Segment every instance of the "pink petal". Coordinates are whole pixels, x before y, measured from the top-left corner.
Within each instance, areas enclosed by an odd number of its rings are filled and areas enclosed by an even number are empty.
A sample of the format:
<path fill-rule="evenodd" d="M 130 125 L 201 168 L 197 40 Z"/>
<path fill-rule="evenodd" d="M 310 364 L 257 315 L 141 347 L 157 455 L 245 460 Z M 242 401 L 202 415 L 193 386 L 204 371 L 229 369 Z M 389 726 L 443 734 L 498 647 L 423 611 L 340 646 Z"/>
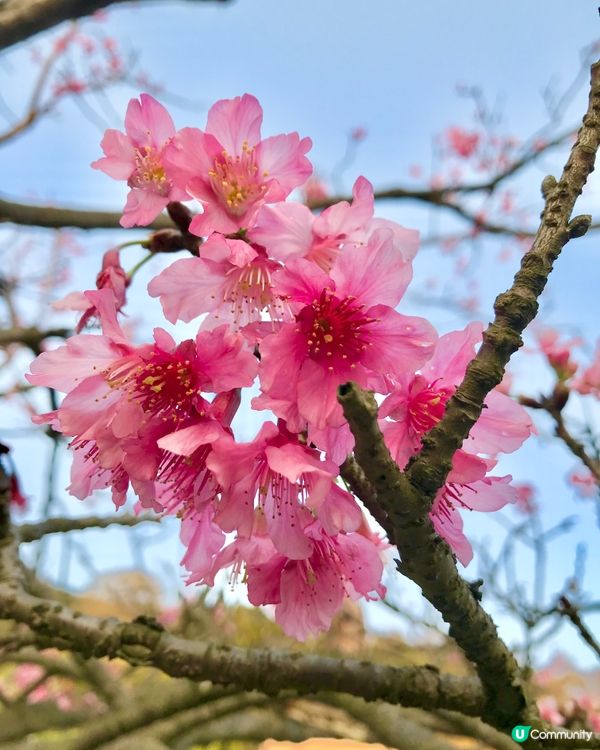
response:
<path fill-rule="evenodd" d="M 410 265 L 394 245 L 392 232 L 384 229 L 373 233 L 367 246 L 352 245 L 345 249 L 338 257 L 331 272 L 331 277 L 335 281 L 338 292 L 341 296 L 356 296 L 362 304 L 368 306 L 383 304 L 394 307 L 398 304 L 406 287 L 405 271 Z"/>
<path fill-rule="evenodd" d="M 127 108 L 125 119 L 125 128 L 128 135 L 136 145 L 141 146 L 152 145 L 159 150 L 175 133 L 175 127 L 172 119 L 166 108 L 150 95 L 142 93 L 139 100 L 131 99 Z"/>
<path fill-rule="evenodd" d="M 303 259 L 290 259 L 283 270 L 278 272 L 274 279 L 274 287 L 277 294 L 290 297 L 296 312 L 305 306 L 320 298 L 322 290 L 334 287 L 331 280 L 324 271 L 311 261 Z"/>
<path fill-rule="evenodd" d="M 332 485 L 329 493 L 324 501 L 318 509 L 318 518 L 327 534 L 334 535 L 341 531 L 346 532 L 356 531 L 360 526 L 363 519 L 362 512 L 355 499 L 352 495 L 336 485 Z"/>
<path fill-rule="evenodd" d="M 127 136 L 119 131 L 112 129 L 108 129 L 105 133 L 101 142 L 101 146 L 106 156 L 91 163 L 92 168 L 102 171 L 113 179 L 126 180 L 130 177 L 135 168 L 135 148 Z"/>
<path fill-rule="evenodd" d="M 371 346 L 367 348 L 362 358 L 363 365 L 376 373 L 394 375 L 416 370 L 424 364 L 431 355 L 437 336 L 436 332 L 429 322 L 422 318 L 401 315 L 391 308 L 384 305 L 378 305 L 366 311 L 368 316 L 377 320 L 369 326 L 369 339 Z"/>
<path fill-rule="evenodd" d="M 291 134 L 273 136 L 262 141 L 256 148 L 256 156 L 260 171 L 268 174 L 268 179 L 274 181 L 269 185 L 268 198 L 269 202 L 284 200 L 294 188 L 298 187 L 304 183 L 312 173 L 313 169 L 311 163 L 305 156 L 312 146 L 311 138 L 300 139 L 297 133 Z"/>
<path fill-rule="evenodd" d="M 312 360 L 308 359 L 303 363 L 298 380 L 298 406 L 300 414 L 310 423 L 320 430 L 328 426 L 337 426 L 343 422 L 343 413 L 337 399 L 337 391 L 340 381 L 336 373 L 332 373 L 322 367 Z"/>
<path fill-rule="evenodd" d="M 175 261 L 151 280 L 148 286 L 148 292 L 151 297 L 159 297 L 165 317 L 173 324 L 178 320 L 189 322 L 201 314 L 216 309 L 221 301 L 224 278 L 223 268 L 211 261 L 205 261 L 199 258 L 186 258 Z"/>
<path fill-rule="evenodd" d="M 161 196 L 152 191 L 132 188 L 127 197 L 123 215 L 120 220 L 120 225 L 125 228 L 130 228 L 134 226 L 146 226 L 152 223 L 157 216 L 161 213 L 169 201 L 168 197 Z"/>
<path fill-rule="evenodd" d="M 262 109 L 257 99 L 253 95 L 246 94 L 242 96 L 218 101 L 211 107 L 208 114 L 206 132 L 212 134 L 230 155 L 241 155 L 244 142 L 253 147 L 260 141 L 260 132 L 263 115 Z"/>
<path fill-rule="evenodd" d="M 446 541 L 461 563 L 465 567 L 470 563 L 473 557 L 473 551 L 471 545 L 463 532 L 463 522 L 459 512 L 454 509 L 449 511 L 449 517 L 437 515 L 434 504 L 434 508 L 430 514 L 433 525 L 437 533 Z"/>
<path fill-rule="evenodd" d="M 305 205 L 298 203 L 281 203 L 263 206 L 258 213 L 255 226 L 250 231 L 251 240 L 264 246 L 267 250 L 268 256 L 284 262 L 291 258 L 305 256 L 309 250 L 313 239 L 312 229 L 313 217 L 311 212 Z"/>
<path fill-rule="evenodd" d="M 433 380 L 440 378 L 446 383 L 457 385 L 462 381 L 468 364 L 475 357 L 475 348 L 481 343 L 483 327 L 480 322 L 471 322 L 463 330 L 451 332 L 442 336 L 438 340 L 432 357 L 423 369 L 423 373 Z"/>
<path fill-rule="evenodd" d="M 178 430 L 159 439 L 157 442 L 158 447 L 180 456 L 190 456 L 196 449 L 202 445 L 213 443 L 226 433 L 219 423 L 212 421 L 203 421 L 189 427 Z"/>
<path fill-rule="evenodd" d="M 257 374 L 258 368 L 258 362 L 252 353 L 246 350 L 244 338 L 239 334 L 232 332 L 227 326 L 223 325 L 211 331 L 200 331 L 196 337 L 196 346 L 198 359 L 202 364 L 203 373 L 208 379 L 205 389 L 213 392 L 226 391 L 234 388 L 251 386 Z"/>
<path fill-rule="evenodd" d="M 66 344 L 54 350 L 40 354 L 31 364 L 31 374 L 27 374 L 26 378 L 31 384 L 51 387 L 63 392 L 68 392 L 78 385 L 82 380 L 102 371 L 120 357 L 123 353 L 108 337 L 84 334 L 69 338 Z"/>
<path fill-rule="evenodd" d="M 463 449 L 474 452 L 495 455 L 499 452 L 509 453 L 518 449 L 535 430 L 533 423 L 526 409 L 508 396 L 495 390 L 488 394 L 484 402 L 485 407 L 480 417 L 471 430 L 463 445 Z"/>

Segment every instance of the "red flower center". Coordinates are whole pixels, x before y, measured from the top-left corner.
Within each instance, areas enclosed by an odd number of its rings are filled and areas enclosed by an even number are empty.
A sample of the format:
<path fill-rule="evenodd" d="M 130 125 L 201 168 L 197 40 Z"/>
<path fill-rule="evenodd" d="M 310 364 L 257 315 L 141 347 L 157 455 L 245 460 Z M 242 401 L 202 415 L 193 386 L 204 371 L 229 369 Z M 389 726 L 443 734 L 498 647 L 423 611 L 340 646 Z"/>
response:
<path fill-rule="evenodd" d="M 365 316 L 364 305 L 356 304 L 356 298 L 349 296 L 341 300 L 328 290 L 323 290 L 319 299 L 302 309 L 297 316 L 300 331 L 305 334 L 310 358 L 326 366 L 331 371 L 340 366 L 354 368 L 366 349 L 371 345 L 368 334 L 368 326 L 378 319 Z"/>
<path fill-rule="evenodd" d="M 408 415 L 412 429 L 419 434 L 423 434 L 427 432 L 432 428 L 442 419 L 447 401 L 451 395 L 450 389 L 444 387 L 436 389 L 435 382 L 430 384 L 424 389 L 412 394 L 408 409 Z"/>
<path fill-rule="evenodd" d="M 194 344 L 191 340 L 183 342 L 172 354 L 154 347 L 149 356 L 134 366 L 126 365 L 104 374 L 110 387 L 128 391 L 132 399 L 136 401 L 146 413 L 165 422 L 171 420 L 177 424 L 187 418 L 193 411 L 200 390 L 198 374 L 193 367 Z"/>

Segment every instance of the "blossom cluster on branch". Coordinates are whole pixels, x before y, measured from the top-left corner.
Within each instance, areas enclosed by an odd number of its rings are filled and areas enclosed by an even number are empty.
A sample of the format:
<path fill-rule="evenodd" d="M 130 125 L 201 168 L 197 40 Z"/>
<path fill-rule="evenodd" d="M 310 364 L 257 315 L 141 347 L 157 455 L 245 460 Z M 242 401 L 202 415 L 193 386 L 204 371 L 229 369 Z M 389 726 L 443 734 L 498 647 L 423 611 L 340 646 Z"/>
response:
<path fill-rule="evenodd" d="M 149 225 L 166 206 L 172 215 L 186 215 L 178 202 L 195 199 L 202 207 L 185 229 L 200 239 L 198 256 L 176 260 L 149 283 L 148 294 L 158 298 L 169 322 L 200 320 L 196 338 L 177 343 L 163 328 L 155 328 L 153 341 L 140 345 L 129 340 L 118 321 L 129 281 L 114 250 L 106 257 L 95 289 L 69 296 L 63 305 L 84 313 L 78 329 L 97 316 L 102 334 L 78 333 L 56 350 L 44 352 L 32 363 L 29 382 L 67 393 L 58 409 L 35 419 L 70 437 L 73 460 L 70 492 L 82 500 L 99 488 L 110 488 L 116 507 L 122 505 L 131 486 L 142 508 L 179 517 L 189 583 L 213 584 L 218 571 L 230 567 L 234 580 L 243 571 L 250 601 L 256 605 L 272 604 L 283 630 L 300 639 L 326 628 L 345 597 L 370 599 L 382 595 L 383 554 L 388 546 L 353 495 L 339 484 L 340 468 L 355 443 L 337 398 L 339 386 L 351 380 L 381 396 L 380 424 L 391 454 L 402 469 L 420 448 L 423 436 L 440 421 L 483 335 L 479 323 L 439 337 L 429 321 L 395 311 L 412 278 L 412 261 L 418 249 L 418 232 L 374 216 L 373 188 L 363 176 L 355 180 L 352 202 L 340 201 L 315 216 L 306 206 L 285 200 L 310 177 L 313 168 L 306 156 L 312 142 L 296 133 L 261 138 L 262 108 L 251 95 L 217 102 L 209 111 L 206 129 L 187 128 L 177 131 L 168 112 L 148 93 L 128 104 L 124 133 L 109 129 L 101 142 L 105 156 L 91 165 L 130 186 L 121 225 Z M 500 453 L 515 451 L 534 430 L 526 410 L 497 388 L 486 399 L 484 412 L 457 453 L 445 485 L 438 492 L 429 517 L 465 566 L 473 555 L 462 527 L 461 510 L 494 511 L 518 499 L 510 477 L 492 474 Z M 270 412 L 277 421 L 266 420 L 251 443 L 236 442 L 232 425 L 244 390 L 259 380 L 260 394 L 251 401 L 253 410 Z"/>

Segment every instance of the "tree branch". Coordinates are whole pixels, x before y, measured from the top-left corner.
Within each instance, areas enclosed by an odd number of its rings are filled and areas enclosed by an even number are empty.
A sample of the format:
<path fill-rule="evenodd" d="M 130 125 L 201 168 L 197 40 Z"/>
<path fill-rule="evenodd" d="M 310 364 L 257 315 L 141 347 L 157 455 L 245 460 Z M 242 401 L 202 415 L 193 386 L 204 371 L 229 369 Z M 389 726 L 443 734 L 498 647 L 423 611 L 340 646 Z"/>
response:
<path fill-rule="evenodd" d="M 361 390 L 352 383 L 340 388 L 339 400 L 355 438 L 355 456 L 377 496 L 379 504 L 388 517 L 384 527 L 391 541 L 397 546 L 401 558 L 397 563 L 398 570 L 420 586 L 424 595 L 442 615 L 450 627 L 450 634 L 477 668 L 488 697 L 486 708 L 482 715 L 485 720 L 501 729 L 513 726 L 519 716 L 525 724 L 533 724 L 537 717 L 529 714 L 526 686 L 514 657 L 498 635 L 494 623 L 475 598 L 467 583 L 459 576 L 451 549 L 437 535 L 428 514 L 429 509 L 420 494 L 392 460 L 377 422 L 377 405 L 372 394 Z"/>
<path fill-rule="evenodd" d="M 561 410 L 548 404 L 543 407 L 555 421 L 555 433 L 557 437 L 561 439 L 572 453 L 579 458 L 591 473 L 600 486 L 600 463 L 588 454 L 584 445 L 571 434 L 566 425 Z"/>
<path fill-rule="evenodd" d="M 110 5 L 116 5 L 126 0 L 5 0 L 0 6 L 0 49 L 19 43 L 40 32 L 47 30 L 64 21 L 77 19 L 91 14 Z M 227 2 L 227 0 L 192 0 L 196 2 Z"/>
<path fill-rule="evenodd" d="M 21 225 L 55 229 L 70 227 L 82 229 L 123 229 L 119 223 L 121 213 L 80 209 L 74 209 L 21 203 L 7 200 L 0 198 L 0 223 L 5 222 Z M 161 215 L 148 228 L 153 229 L 159 229 L 172 228 L 172 224 L 165 215 Z"/>
<path fill-rule="evenodd" d="M 564 616 L 568 618 L 581 635 L 581 637 L 596 654 L 600 659 L 600 645 L 596 640 L 591 632 L 584 623 L 581 618 L 577 609 L 566 596 L 562 596 L 559 601 L 558 611 Z"/>
<path fill-rule="evenodd" d="M 156 523 L 160 521 L 160 517 L 148 516 L 139 516 L 126 515 L 122 516 L 114 516 L 100 517 L 94 516 L 75 518 L 51 518 L 38 523 L 28 523 L 15 526 L 14 532 L 19 542 L 26 543 L 36 541 L 49 534 L 83 530 L 93 528 L 102 529 L 112 525 L 118 525 L 126 527 L 136 526 L 142 523 L 149 522 Z"/>
<path fill-rule="evenodd" d="M 588 110 L 560 181 L 548 178 L 544 181 L 545 207 L 540 228 L 530 251 L 525 255 L 512 287 L 496 299 L 494 321 L 484 334 L 484 343 L 468 368 L 463 382 L 448 404 L 443 419 L 424 439 L 424 447 L 403 474 L 392 460 L 377 423 L 377 406 L 372 394 L 363 392 L 353 384 L 341 386 L 339 399 L 356 440 L 355 455 L 389 520 L 385 527 L 400 553 L 399 570 L 418 584 L 426 597 L 441 613 L 450 626 L 450 633 L 475 665 L 488 695 L 484 718 L 500 729 L 510 729 L 518 718 L 527 724 L 539 721 L 534 705 L 527 693 L 527 687 L 514 657 L 500 638 L 492 620 L 479 604 L 468 585 L 459 575 L 450 549 L 436 534 L 428 515 L 435 493 L 445 483 L 453 457 L 481 413 L 485 397 L 502 379 L 508 359 L 522 344 L 521 333 L 537 312 L 537 300 L 545 285 L 554 261 L 570 238 L 585 233 L 591 221 L 587 216 L 569 221 L 576 200 L 594 166 L 595 155 L 600 143 L 600 62 L 592 66 L 591 86 Z"/>
<path fill-rule="evenodd" d="M 154 623 L 139 619 L 131 623 L 85 616 L 72 611 L 58 603 L 35 597 L 6 582 L 0 585 L 0 617 L 26 624 L 38 635 L 38 646 L 73 650 L 87 657 L 119 657 L 135 665 L 153 666 L 174 677 L 184 677 L 197 681 L 207 680 L 220 685 L 233 685 L 242 690 L 258 690 L 269 695 L 277 695 L 280 691 L 292 689 L 302 693 L 324 690 L 349 693 L 371 700 L 380 699 L 409 706 L 455 709 L 470 715 L 480 715 L 484 705 L 483 691 L 478 680 L 441 674 L 433 667 L 394 667 L 349 660 L 263 649 L 233 648 L 179 638 L 165 631 Z"/>
<path fill-rule="evenodd" d="M 0 348 L 4 348 L 14 344 L 22 344 L 28 347 L 35 353 L 39 353 L 41 344 L 46 339 L 52 337 L 67 338 L 71 333 L 70 329 L 61 328 L 41 330 L 35 327 L 29 327 L 27 328 L 8 328 L 0 331 Z"/>

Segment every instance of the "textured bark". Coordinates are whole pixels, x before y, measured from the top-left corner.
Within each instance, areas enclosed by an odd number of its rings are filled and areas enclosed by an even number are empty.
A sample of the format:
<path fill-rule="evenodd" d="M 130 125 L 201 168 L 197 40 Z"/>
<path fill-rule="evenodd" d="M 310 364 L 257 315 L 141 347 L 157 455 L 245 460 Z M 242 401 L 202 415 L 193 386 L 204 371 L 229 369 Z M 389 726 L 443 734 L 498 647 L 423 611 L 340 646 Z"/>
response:
<path fill-rule="evenodd" d="M 283 690 L 295 690 L 302 694 L 323 690 L 350 693 L 369 700 L 384 699 L 389 702 L 426 708 L 450 708 L 471 715 L 480 715 L 484 705 L 484 696 L 479 680 L 442 674 L 434 667 L 395 667 L 343 659 L 265 649 L 244 649 L 182 639 L 168 633 L 154 622 L 142 619 L 130 623 L 84 616 L 57 603 L 32 596 L 19 588 L 16 583 L 0 583 L 0 617 L 26 624 L 38 635 L 39 647 L 54 647 L 72 650 L 88 657 L 119 657 L 135 665 L 153 666 L 174 677 L 184 677 L 196 681 L 208 680 L 215 684 L 235 686 L 241 690 L 258 690 L 268 695 L 277 695 Z"/>
<path fill-rule="evenodd" d="M 388 518 L 384 528 L 399 551 L 398 570 L 419 585 L 424 595 L 442 615 L 450 627 L 450 634 L 476 666 L 488 699 L 483 718 L 493 725 L 504 729 L 513 727 L 519 716 L 526 725 L 537 719 L 535 712 L 530 713 L 525 682 L 522 678 L 515 658 L 499 637 L 493 621 L 475 598 L 468 584 L 460 577 L 450 548 L 438 537 L 428 516 L 429 509 L 422 496 L 411 484 L 392 459 L 377 423 L 377 405 L 372 394 L 362 391 L 351 383 L 340 389 L 340 401 L 356 440 L 355 455 Z"/>
<path fill-rule="evenodd" d="M 27 39 L 64 21 L 77 19 L 89 15 L 105 7 L 122 3 L 128 0 L 5 0 L 0 5 L 0 50 Z M 194 2 L 227 2 L 227 0 L 187 0 Z"/>

